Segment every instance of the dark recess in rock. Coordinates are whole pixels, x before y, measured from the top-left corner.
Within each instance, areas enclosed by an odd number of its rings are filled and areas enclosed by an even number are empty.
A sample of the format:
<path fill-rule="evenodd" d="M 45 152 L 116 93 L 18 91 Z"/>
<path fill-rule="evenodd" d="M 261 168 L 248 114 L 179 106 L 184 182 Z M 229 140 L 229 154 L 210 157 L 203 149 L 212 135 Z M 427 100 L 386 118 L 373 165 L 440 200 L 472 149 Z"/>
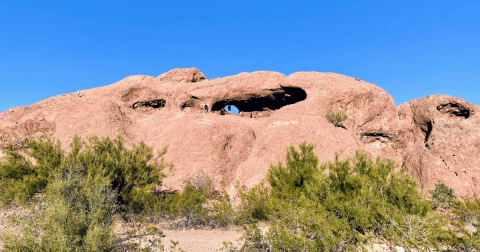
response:
<path fill-rule="evenodd" d="M 366 133 L 362 134 L 361 138 L 365 141 L 363 142 L 374 142 L 378 140 L 379 141 L 387 143 L 392 143 L 392 139 L 387 134 L 383 133 L 378 133 L 372 132 L 374 133 Z"/>
<path fill-rule="evenodd" d="M 450 103 L 446 104 L 438 105 L 437 110 L 445 114 L 450 114 L 450 116 L 453 116 L 462 117 L 466 119 L 469 118 L 470 114 L 470 110 L 458 103 Z"/>
<path fill-rule="evenodd" d="M 429 145 L 428 147 L 428 140 L 433 128 L 432 122 L 426 122 L 427 128 L 428 129 L 421 128 L 421 129 L 425 134 L 425 142 L 424 140 L 425 145 L 428 149 Z"/>
<path fill-rule="evenodd" d="M 303 89 L 295 87 L 286 87 L 274 91 L 274 93 L 264 96 L 253 94 L 246 98 L 245 97 L 239 98 L 234 98 L 217 101 L 212 107 L 212 111 L 219 111 L 223 108 L 228 105 L 233 105 L 238 108 L 239 112 L 249 112 L 269 110 L 276 110 L 281 108 L 287 105 L 293 104 L 304 100 L 307 98 L 307 94 Z"/>
<path fill-rule="evenodd" d="M 193 96 L 191 96 L 190 99 L 183 104 L 181 106 L 182 111 L 186 108 L 188 107 L 193 108 L 197 107 L 198 102 L 199 102 L 197 97 Z"/>
<path fill-rule="evenodd" d="M 132 107 L 134 109 L 136 109 L 140 107 L 146 107 L 157 108 L 161 108 L 165 106 L 166 102 L 164 99 L 157 99 L 159 100 L 145 101 L 140 101 L 133 104 Z"/>

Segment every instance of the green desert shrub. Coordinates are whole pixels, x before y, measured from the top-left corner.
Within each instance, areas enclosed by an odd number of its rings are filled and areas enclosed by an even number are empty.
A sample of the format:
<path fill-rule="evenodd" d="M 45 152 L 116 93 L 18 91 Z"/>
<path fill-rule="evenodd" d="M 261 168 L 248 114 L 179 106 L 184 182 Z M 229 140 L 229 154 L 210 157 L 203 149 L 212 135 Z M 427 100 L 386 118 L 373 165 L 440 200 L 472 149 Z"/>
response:
<path fill-rule="evenodd" d="M 275 202 L 273 197 L 271 197 L 270 193 L 271 189 L 267 187 L 263 182 L 250 189 L 243 185 L 237 184 L 236 188 L 237 190 L 237 196 L 239 203 L 236 211 L 235 224 L 247 224 L 254 223 L 260 221 L 267 221 L 274 210 L 274 206 Z"/>
<path fill-rule="evenodd" d="M 466 198 L 461 200 L 453 199 L 452 202 L 451 207 L 455 217 L 450 223 L 453 227 L 450 233 L 450 242 L 453 248 L 458 251 L 478 251 L 480 248 L 480 199 L 476 196 L 472 198 Z"/>
<path fill-rule="evenodd" d="M 113 251 L 115 247 L 115 236 L 113 232 L 114 214 L 118 206 L 116 201 L 117 195 L 111 188 L 109 178 L 98 174 L 94 176 L 82 176 L 86 169 L 82 166 L 70 165 L 63 170 L 50 174 L 50 181 L 46 187 L 44 201 L 32 212 L 26 215 L 18 215 L 11 220 L 22 230 L 20 234 L 13 233 L 4 237 L 5 251 Z"/>
<path fill-rule="evenodd" d="M 317 156 L 313 153 L 314 145 L 307 145 L 305 142 L 300 145 L 300 153 L 293 146 L 287 147 L 286 162 L 285 166 L 280 162 L 276 165 L 271 165 L 267 177 L 269 183 L 273 189 L 272 193 L 278 197 L 284 199 L 295 200 L 299 199 L 299 196 L 304 195 L 312 184 L 317 182 L 319 173 Z"/>
<path fill-rule="evenodd" d="M 285 164 L 279 163 L 270 167 L 267 178 L 270 188 L 268 192 L 251 190 L 258 197 L 270 198 L 263 202 L 274 202 L 266 213 L 269 227 L 268 232 L 263 233 L 252 229 L 251 225 L 246 227 L 251 237 L 245 237 L 244 249 L 267 246 L 269 251 L 339 251 L 360 249 L 369 237 L 380 236 L 394 244 L 408 247 L 423 246 L 435 247 L 445 231 L 441 228 L 442 223 L 432 210 L 430 203 L 420 191 L 417 182 L 405 170 L 397 169 L 396 163 L 391 160 L 378 158 L 374 161 L 367 153 L 358 151 L 355 156 L 341 160 L 337 154 L 334 161 L 318 165 L 318 159 L 313 151 L 314 145 L 301 143 L 298 150 L 291 146 L 287 149 Z M 249 242 L 250 238 L 256 242 Z M 260 240 L 264 243 L 259 245 Z"/>
<path fill-rule="evenodd" d="M 28 143 L 28 148 L 23 152 L 13 149 L 5 150 L 6 157 L 4 161 L 0 162 L 0 203 L 5 206 L 11 203 L 22 203 L 31 198 L 35 193 L 42 192 L 46 186 L 50 178 L 53 173 L 59 171 L 64 159 L 64 154 L 59 142 L 54 142 L 48 137 L 44 136 L 37 140 L 33 140 Z M 35 166 L 27 157 L 31 157 L 35 162 Z"/>
<path fill-rule="evenodd" d="M 174 226 L 177 228 L 182 228 L 203 226 L 209 223 L 210 220 L 206 206 L 207 201 L 215 197 L 215 192 L 213 186 L 213 179 L 202 171 L 196 175 L 188 178 L 183 181 L 184 187 L 182 192 L 168 195 L 166 195 L 165 199 L 162 203 L 158 205 L 156 211 L 168 216 L 175 218 L 177 221 Z"/>
<path fill-rule="evenodd" d="M 336 251 L 355 250 L 359 241 L 363 241 L 361 236 L 352 232 L 346 220 L 338 218 L 316 208 L 302 208 L 283 205 L 278 213 L 273 221 L 269 223 L 269 229 L 260 229 L 257 225 L 253 224 L 248 225 L 245 230 L 241 251 Z"/>
<path fill-rule="evenodd" d="M 212 212 L 210 215 L 210 222 L 213 227 L 224 229 L 238 224 L 236 211 L 231 201 L 229 194 L 224 191 L 224 195 L 223 195 L 216 200 L 212 202 Z"/>
<path fill-rule="evenodd" d="M 112 189 L 119 193 L 119 202 L 133 212 L 139 212 L 156 204 L 156 200 L 155 191 L 156 187 L 161 185 L 163 176 L 162 170 L 172 165 L 165 162 L 162 157 L 167 151 L 166 147 L 154 157 L 153 148 L 148 146 L 142 141 L 138 145 L 133 144 L 131 148 L 126 148 L 124 139 L 119 135 L 115 139 L 105 138 L 91 137 L 87 143 L 76 137 L 72 143 L 72 150 L 66 158 L 66 163 L 79 163 L 88 168 L 85 174 L 101 174 L 111 179 Z"/>
<path fill-rule="evenodd" d="M 449 209 L 452 203 L 452 200 L 455 199 L 454 190 L 450 188 L 443 183 L 441 183 L 435 185 L 435 189 L 431 191 L 432 197 L 432 207 L 435 209 L 439 207 L 443 208 L 444 209 Z"/>
<path fill-rule="evenodd" d="M 347 114 L 344 112 L 340 110 L 336 112 L 333 112 L 332 110 L 328 110 L 325 115 L 326 119 L 332 123 L 337 127 L 344 127 L 342 123 L 343 121 L 347 120 Z"/>
<path fill-rule="evenodd" d="M 153 153 L 153 148 L 148 146 L 144 143 L 134 144 L 129 148 L 125 147 L 125 141 L 120 135 L 113 139 L 107 138 L 90 137 L 87 142 L 78 137 L 74 138 L 70 146 L 71 151 L 67 154 L 63 152 L 59 142 L 52 141 L 50 137 L 46 136 L 30 141 L 25 153 L 15 150 L 8 151 L 6 161 L 0 164 L 0 200 L 3 205 L 7 205 L 11 203 L 22 203 L 31 198 L 36 193 L 42 193 L 57 172 L 70 165 L 78 165 L 86 168 L 82 172 L 82 176 L 90 177 L 103 176 L 109 180 L 112 190 L 118 192 L 118 202 L 128 210 L 139 212 L 156 204 L 158 199 L 155 195 L 155 188 L 160 185 L 164 175 L 161 170 L 172 166 L 161 159 L 166 150 L 166 148 L 156 156 Z"/>

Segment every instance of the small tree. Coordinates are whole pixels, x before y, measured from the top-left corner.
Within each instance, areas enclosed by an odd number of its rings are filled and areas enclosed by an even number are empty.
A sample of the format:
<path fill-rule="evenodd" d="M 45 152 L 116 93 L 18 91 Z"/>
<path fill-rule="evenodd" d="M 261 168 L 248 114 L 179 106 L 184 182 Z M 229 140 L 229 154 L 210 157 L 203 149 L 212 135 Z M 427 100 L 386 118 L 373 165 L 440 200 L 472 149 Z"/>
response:
<path fill-rule="evenodd" d="M 328 111 L 327 111 L 325 116 L 327 120 L 328 120 L 332 123 L 337 127 L 346 127 L 341 123 L 346 120 L 347 120 L 347 114 L 344 112 L 340 110 L 336 112 L 336 113 L 331 110 L 330 110 Z"/>

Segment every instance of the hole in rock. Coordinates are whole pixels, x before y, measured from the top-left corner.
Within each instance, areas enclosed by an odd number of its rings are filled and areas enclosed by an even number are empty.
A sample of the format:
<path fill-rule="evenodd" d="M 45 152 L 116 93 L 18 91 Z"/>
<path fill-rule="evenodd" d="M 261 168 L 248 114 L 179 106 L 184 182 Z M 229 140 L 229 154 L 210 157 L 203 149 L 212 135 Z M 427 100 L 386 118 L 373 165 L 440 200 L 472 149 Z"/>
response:
<path fill-rule="evenodd" d="M 160 108 L 161 108 L 165 106 L 166 102 L 164 99 L 157 99 L 159 100 L 145 101 L 140 101 L 133 104 L 132 108 L 135 109 L 142 107 L 151 108 L 155 108 L 153 109 Z"/>
<path fill-rule="evenodd" d="M 226 105 L 224 109 L 226 109 L 224 110 L 230 114 L 237 114 L 239 113 L 239 109 L 234 105 Z"/>
<path fill-rule="evenodd" d="M 219 111 L 223 109 L 229 111 L 224 108 L 229 105 L 238 109 L 239 113 L 243 115 L 242 111 L 243 112 L 252 112 L 267 111 L 276 110 L 288 105 L 296 103 L 304 100 L 307 98 L 307 94 L 303 89 L 295 87 L 286 87 L 277 90 L 273 90 L 274 92 L 268 95 L 264 95 L 252 94 L 248 96 L 245 96 L 217 101 L 212 107 L 212 111 Z M 264 113 L 264 116 L 268 114 L 269 113 Z"/>
<path fill-rule="evenodd" d="M 470 114 L 470 110 L 458 103 L 450 103 L 446 104 L 438 105 L 437 110 L 445 114 L 450 114 L 453 118 L 453 116 L 462 117 L 465 119 L 469 118 Z"/>

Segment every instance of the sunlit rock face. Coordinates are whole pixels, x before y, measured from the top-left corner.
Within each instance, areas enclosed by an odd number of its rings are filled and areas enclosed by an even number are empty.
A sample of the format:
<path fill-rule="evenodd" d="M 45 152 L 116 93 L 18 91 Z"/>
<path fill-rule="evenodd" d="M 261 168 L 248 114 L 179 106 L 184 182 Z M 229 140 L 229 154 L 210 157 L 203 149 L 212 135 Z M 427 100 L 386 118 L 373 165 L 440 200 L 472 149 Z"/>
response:
<path fill-rule="evenodd" d="M 0 148 L 13 147 L 22 148 L 30 138 L 47 133 L 60 140 L 67 150 L 74 134 L 85 137 L 92 135 L 113 137 L 121 133 L 131 145 L 143 141 L 159 150 L 168 145 L 168 151 L 164 158 L 175 165 L 175 172 L 165 179 L 165 185 L 177 189 L 181 188 L 183 179 L 196 174 L 202 170 L 214 178 L 218 185 L 223 180 L 231 189 L 237 180 L 251 187 L 264 179 L 271 163 L 283 162 L 287 146 L 305 141 L 316 144 L 315 151 L 321 162 L 332 161 L 337 153 L 342 157 L 353 156 L 356 150 L 365 150 L 373 155 L 392 159 L 403 165 L 420 183 L 424 190 L 433 189 L 436 183 L 442 182 L 454 188 L 458 196 L 470 196 L 480 192 L 477 182 L 480 170 L 480 133 L 478 111 L 479 106 L 473 105 L 461 99 L 448 96 L 431 96 L 396 106 L 391 96 L 378 86 L 356 79 L 333 73 L 305 72 L 294 73 L 289 76 L 274 72 L 241 73 L 234 76 L 209 80 L 196 68 L 172 70 L 157 77 L 145 76 L 131 76 L 111 85 L 53 97 L 27 107 L 15 107 L 0 114 Z M 345 112 L 349 118 L 339 127 L 335 126 L 324 117 L 328 110 Z M 238 109 L 230 111 L 229 106 Z"/>

